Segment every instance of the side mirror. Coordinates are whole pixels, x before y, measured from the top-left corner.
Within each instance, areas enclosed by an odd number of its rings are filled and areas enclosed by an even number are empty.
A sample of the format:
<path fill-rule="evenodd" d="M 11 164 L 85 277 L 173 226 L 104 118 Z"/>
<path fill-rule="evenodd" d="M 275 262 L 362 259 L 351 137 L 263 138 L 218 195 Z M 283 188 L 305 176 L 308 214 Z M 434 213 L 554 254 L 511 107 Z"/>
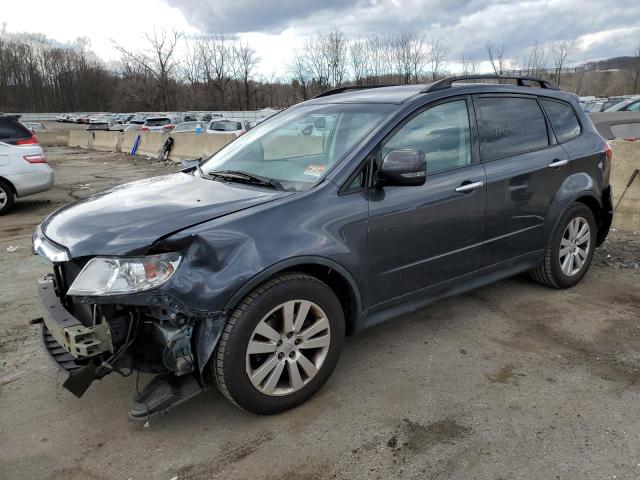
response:
<path fill-rule="evenodd" d="M 316 117 L 314 120 L 314 126 L 315 128 L 320 130 L 325 129 L 326 125 L 326 122 L 324 117 Z"/>
<path fill-rule="evenodd" d="M 407 149 L 397 149 L 389 151 L 383 160 L 382 165 L 379 171 L 376 184 L 380 186 L 419 186 L 424 184 L 426 179 L 426 159 L 424 154 L 421 150 Z"/>

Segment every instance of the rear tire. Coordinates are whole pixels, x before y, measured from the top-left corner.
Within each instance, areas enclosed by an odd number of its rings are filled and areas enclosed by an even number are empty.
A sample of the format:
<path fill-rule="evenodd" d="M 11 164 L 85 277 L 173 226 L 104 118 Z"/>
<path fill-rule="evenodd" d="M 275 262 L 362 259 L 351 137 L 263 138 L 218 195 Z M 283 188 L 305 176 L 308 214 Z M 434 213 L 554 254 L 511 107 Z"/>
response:
<path fill-rule="evenodd" d="M 10 184 L 4 180 L 0 179 L 0 215 L 7 213 L 12 207 L 14 203 L 14 197 L 13 190 Z"/>
<path fill-rule="evenodd" d="M 345 328 L 344 313 L 337 297 L 327 285 L 315 277 L 300 273 L 287 273 L 271 279 L 245 297 L 235 310 L 224 329 L 214 354 L 211 369 L 217 385 L 222 394 L 239 407 L 256 414 L 276 414 L 299 405 L 315 394 L 331 375 L 338 361 L 344 337 Z"/>
<path fill-rule="evenodd" d="M 564 214 L 554 229 L 549 239 L 545 252 L 543 263 L 537 268 L 530 270 L 530 275 L 536 282 L 546 286 L 560 289 L 572 287 L 581 281 L 588 270 L 594 253 L 597 235 L 597 228 L 594 215 L 589 207 L 581 203 L 575 203 Z"/>

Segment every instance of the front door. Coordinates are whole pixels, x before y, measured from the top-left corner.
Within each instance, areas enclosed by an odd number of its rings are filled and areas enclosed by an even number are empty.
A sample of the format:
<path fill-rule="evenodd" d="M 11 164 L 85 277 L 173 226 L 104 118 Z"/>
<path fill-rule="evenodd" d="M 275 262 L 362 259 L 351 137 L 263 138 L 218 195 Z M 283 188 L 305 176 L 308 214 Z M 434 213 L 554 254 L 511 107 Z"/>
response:
<path fill-rule="evenodd" d="M 405 300 L 412 294 L 459 277 L 472 277 L 480 266 L 486 201 L 484 168 L 479 162 L 474 148 L 475 124 L 473 117 L 469 115 L 470 97 L 457 97 L 437 104 L 433 104 L 413 115 L 381 144 L 378 156 L 379 161 L 391 150 L 405 148 L 421 150 L 427 158 L 427 179 L 423 186 L 389 186 L 372 188 L 369 198 L 369 222 L 370 304 L 375 311 Z"/>

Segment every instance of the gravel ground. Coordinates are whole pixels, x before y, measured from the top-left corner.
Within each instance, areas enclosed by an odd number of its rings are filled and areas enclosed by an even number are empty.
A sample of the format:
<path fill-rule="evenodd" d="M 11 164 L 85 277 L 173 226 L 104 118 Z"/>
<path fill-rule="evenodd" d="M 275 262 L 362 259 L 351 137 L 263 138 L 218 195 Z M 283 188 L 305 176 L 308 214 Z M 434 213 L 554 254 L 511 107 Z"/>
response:
<path fill-rule="evenodd" d="M 0 479 L 248 479 L 402 478 L 431 479 L 638 479 L 640 470 L 640 234 L 614 231 L 604 246 L 597 251 L 593 267 L 580 285 L 567 291 L 549 290 L 519 276 L 436 304 L 348 339 L 337 370 L 319 394 L 301 407 L 277 416 L 259 417 L 239 410 L 212 390 L 152 420 L 151 432 L 125 419 L 135 387 L 134 378 L 108 377 L 93 385 L 81 400 L 61 388 L 62 377 L 40 349 L 37 331 L 28 321 L 41 315 L 36 298 L 35 280 L 49 270 L 46 262 L 29 254 L 30 236 L 35 225 L 52 209 L 102 188 L 176 169 L 121 155 L 57 147 L 46 150 L 57 176 L 54 190 L 18 202 L 15 211 L 0 221 Z M 19 247 L 11 254 L 7 247 Z"/>

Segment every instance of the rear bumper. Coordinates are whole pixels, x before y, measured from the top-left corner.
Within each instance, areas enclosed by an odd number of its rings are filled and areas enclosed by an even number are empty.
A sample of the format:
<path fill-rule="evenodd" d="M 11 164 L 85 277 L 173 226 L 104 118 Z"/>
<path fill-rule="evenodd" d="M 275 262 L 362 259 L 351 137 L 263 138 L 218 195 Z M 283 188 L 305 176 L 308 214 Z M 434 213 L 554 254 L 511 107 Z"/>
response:
<path fill-rule="evenodd" d="M 7 176 L 7 179 L 14 185 L 18 197 L 22 197 L 49 190 L 53 186 L 54 178 L 53 170 L 46 164 L 40 164 L 38 168 L 32 171 Z"/>
<path fill-rule="evenodd" d="M 601 213 L 600 223 L 598 227 L 597 238 L 596 245 L 601 245 L 606 239 L 611 227 L 613 218 L 613 206 L 612 187 L 610 186 L 605 189 L 603 193 Z"/>

